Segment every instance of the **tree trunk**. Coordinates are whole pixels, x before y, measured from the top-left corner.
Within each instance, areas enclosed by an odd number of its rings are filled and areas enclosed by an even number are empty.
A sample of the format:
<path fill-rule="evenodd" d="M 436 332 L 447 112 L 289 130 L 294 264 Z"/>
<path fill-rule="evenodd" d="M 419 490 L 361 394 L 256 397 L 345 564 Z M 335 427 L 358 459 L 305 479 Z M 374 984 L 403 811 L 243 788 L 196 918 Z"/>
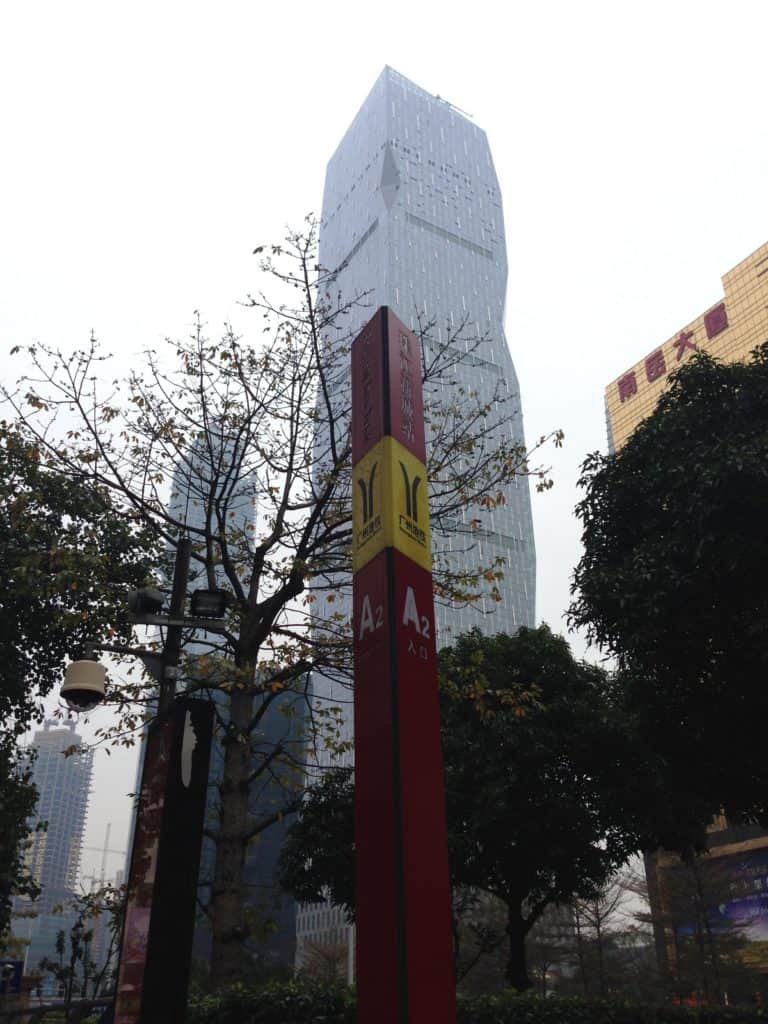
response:
<path fill-rule="evenodd" d="M 595 907 L 595 919 L 596 943 L 598 958 L 598 973 L 600 997 L 605 998 L 606 994 L 603 934 L 601 924 L 601 909 L 596 900 Z"/>
<path fill-rule="evenodd" d="M 578 963 L 584 998 L 587 998 L 589 994 L 588 983 L 585 959 L 584 942 L 581 927 L 581 915 L 578 908 L 574 903 L 573 908 L 573 917 L 576 936 Z"/>
<path fill-rule="evenodd" d="M 720 974 L 720 965 L 719 956 L 707 911 L 707 902 L 703 888 L 701 871 L 697 863 L 694 868 L 694 874 L 696 886 L 697 905 L 699 909 L 699 916 L 706 940 L 709 955 L 707 958 L 712 970 L 712 974 L 715 988 L 715 999 L 720 1006 L 725 1004 Z"/>
<path fill-rule="evenodd" d="M 220 789 L 220 813 L 217 833 L 215 870 L 211 896 L 212 944 L 210 981 L 213 989 L 229 987 L 241 978 L 244 954 L 243 945 L 248 936 L 249 930 L 246 914 L 243 878 L 249 818 L 248 811 L 248 782 L 251 758 L 248 731 L 252 716 L 253 696 L 249 691 L 234 690 L 231 695 L 229 728 L 224 740 L 224 766 Z"/>
<path fill-rule="evenodd" d="M 506 979 L 509 985 L 520 992 L 526 991 L 533 987 L 528 974 L 526 960 L 525 939 L 529 927 L 522 915 L 519 902 L 507 903 L 507 925 L 506 930 L 509 942 L 506 970 Z"/>

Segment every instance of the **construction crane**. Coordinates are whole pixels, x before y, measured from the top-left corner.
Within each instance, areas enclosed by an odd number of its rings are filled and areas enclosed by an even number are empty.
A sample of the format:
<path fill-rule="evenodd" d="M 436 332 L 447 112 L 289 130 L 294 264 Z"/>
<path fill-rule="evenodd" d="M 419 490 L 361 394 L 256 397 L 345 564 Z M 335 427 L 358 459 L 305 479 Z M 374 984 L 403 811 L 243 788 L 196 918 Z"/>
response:
<path fill-rule="evenodd" d="M 125 850 L 117 850 L 109 848 L 109 844 L 112 826 L 111 822 L 107 824 L 105 838 L 103 847 L 91 847 L 85 846 L 81 849 L 93 852 L 102 852 L 100 876 L 100 883 L 103 887 L 105 881 L 107 854 L 113 854 L 125 857 Z M 95 876 L 87 876 L 95 881 Z"/>

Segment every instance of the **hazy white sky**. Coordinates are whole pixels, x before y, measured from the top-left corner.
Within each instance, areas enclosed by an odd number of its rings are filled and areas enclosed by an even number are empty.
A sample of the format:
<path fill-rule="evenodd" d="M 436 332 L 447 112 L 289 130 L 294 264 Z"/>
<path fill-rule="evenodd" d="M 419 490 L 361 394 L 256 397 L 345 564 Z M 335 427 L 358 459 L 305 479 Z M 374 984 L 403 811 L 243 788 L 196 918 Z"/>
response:
<path fill-rule="evenodd" d="M 385 63 L 470 113 L 488 133 L 503 194 L 510 270 L 506 328 L 520 380 L 528 440 L 559 426 L 566 434 L 565 448 L 551 457 L 556 489 L 534 497 L 540 618 L 561 629 L 571 571 L 579 556 L 578 527 L 572 515 L 579 464 L 588 451 L 605 447 L 604 385 L 720 297 L 720 276 L 768 238 L 768 120 L 765 109 L 765 41 L 768 36 L 768 9 L 763 0 L 610 2 L 390 3 L 376 7 L 350 3 L 142 2 L 38 2 L 0 5 L 0 354 L 34 340 L 70 348 L 86 340 L 91 329 L 128 365 L 132 354 L 187 331 L 197 308 L 214 331 L 227 319 L 242 333 L 256 330 L 256 317 L 237 302 L 257 286 L 255 244 L 279 240 L 285 227 L 320 209 L 325 163 Z M 125 755 L 99 756 L 87 845 L 98 846 L 112 820 L 112 847 L 125 846 L 127 802 L 116 797 L 134 783 Z M 86 853 L 87 871 L 100 863 L 99 853 Z M 4 357 L 5 379 L 15 371 Z"/>

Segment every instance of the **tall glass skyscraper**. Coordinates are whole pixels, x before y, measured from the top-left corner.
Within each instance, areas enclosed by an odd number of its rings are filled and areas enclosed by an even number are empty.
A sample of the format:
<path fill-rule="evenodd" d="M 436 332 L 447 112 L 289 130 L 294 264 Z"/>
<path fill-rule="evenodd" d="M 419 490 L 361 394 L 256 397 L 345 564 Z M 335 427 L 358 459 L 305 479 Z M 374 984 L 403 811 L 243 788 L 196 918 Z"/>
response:
<path fill-rule="evenodd" d="M 387 304 L 411 330 L 431 321 L 435 345 L 442 345 L 458 332 L 455 345 L 471 352 L 452 374 L 457 386 L 476 392 L 481 402 L 503 399 L 503 416 L 515 409 L 509 428 L 515 440 L 524 441 L 518 381 L 503 330 L 507 266 L 501 198 L 487 138 L 481 129 L 445 100 L 432 96 L 390 68 L 385 68 L 331 159 L 327 170 L 320 233 L 320 261 L 325 270 L 336 271 L 335 286 L 343 301 L 365 292 L 365 305 L 354 312 L 361 327 L 379 306 Z M 435 537 L 436 558 L 452 548 L 451 566 L 473 568 L 498 556 L 505 560 L 500 602 L 475 607 L 438 609 L 438 628 L 443 646 L 458 633 L 477 625 L 482 631 L 513 632 L 521 625 L 535 624 L 535 554 L 528 481 L 522 478 L 507 490 L 505 504 L 484 515 L 481 529 L 462 535 L 463 522 L 456 521 L 456 536 Z M 477 510 L 467 510 L 467 519 L 477 517 Z M 485 339 L 473 350 L 475 338 Z"/>
<path fill-rule="evenodd" d="M 434 348 L 451 342 L 464 357 L 451 372 L 456 394 L 444 393 L 446 402 L 459 401 L 459 387 L 478 396 L 465 402 L 490 403 L 498 420 L 497 436 L 522 443 L 524 439 L 518 381 L 503 330 L 507 265 L 501 197 L 486 135 L 474 122 L 449 103 L 425 91 L 389 67 L 384 69 L 328 164 L 320 230 L 320 261 L 325 271 L 334 272 L 334 287 L 343 302 L 364 294 L 364 302 L 352 311 L 361 328 L 380 305 L 388 305 L 411 330 L 430 322 Z M 487 633 L 510 632 L 535 623 L 535 551 L 528 480 L 523 476 L 506 489 L 505 502 L 482 512 L 479 528 L 467 522 L 478 517 L 478 509 L 467 509 L 443 535 L 433 530 L 434 560 L 459 572 L 498 562 L 505 576 L 499 584 L 500 600 L 471 603 L 462 607 L 436 606 L 438 643 L 444 646 L 473 626 Z M 341 937 L 341 919 L 326 907 L 306 907 L 299 915 L 299 948 L 310 942 L 337 943 Z M 349 691 L 324 678 L 315 682 L 315 695 L 331 702 L 340 697 L 349 710 Z"/>

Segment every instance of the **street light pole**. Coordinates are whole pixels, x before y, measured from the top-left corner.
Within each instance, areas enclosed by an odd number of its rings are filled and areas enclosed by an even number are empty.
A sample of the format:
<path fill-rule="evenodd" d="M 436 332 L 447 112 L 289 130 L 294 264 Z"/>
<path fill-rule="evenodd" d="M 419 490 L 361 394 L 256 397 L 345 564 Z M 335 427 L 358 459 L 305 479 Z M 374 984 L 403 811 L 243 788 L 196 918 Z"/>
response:
<path fill-rule="evenodd" d="M 176 621 L 183 617 L 187 592 L 192 546 L 191 540 L 187 537 L 182 537 L 177 544 L 172 590 L 169 611 L 169 619 L 163 651 L 163 673 L 160 681 L 159 704 L 159 712 L 161 716 L 168 709 L 175 693 L 175 673 L 166 671 L 178 666 L 181 652 L 182 624 Z"/>
<path fill-rule="evenodd" d="M 184 625 L 203 625 L 202 620 L 185 620 L 184 613 L 192 543 L 184 537 L 178 541 L 169 616 L 144 616 L 142 620 L 167 626 L 162 654 L 122 649 L 140 656 L 158 681 L 158 714 L 147 730 L 124 919 L 113 1024 L 182 1024 L 185 1020 L 196 906 L 196 894 L 207 794 L 208 769 L 213 730 L 213 705 L 208 701 L 174 696 Z"/>

